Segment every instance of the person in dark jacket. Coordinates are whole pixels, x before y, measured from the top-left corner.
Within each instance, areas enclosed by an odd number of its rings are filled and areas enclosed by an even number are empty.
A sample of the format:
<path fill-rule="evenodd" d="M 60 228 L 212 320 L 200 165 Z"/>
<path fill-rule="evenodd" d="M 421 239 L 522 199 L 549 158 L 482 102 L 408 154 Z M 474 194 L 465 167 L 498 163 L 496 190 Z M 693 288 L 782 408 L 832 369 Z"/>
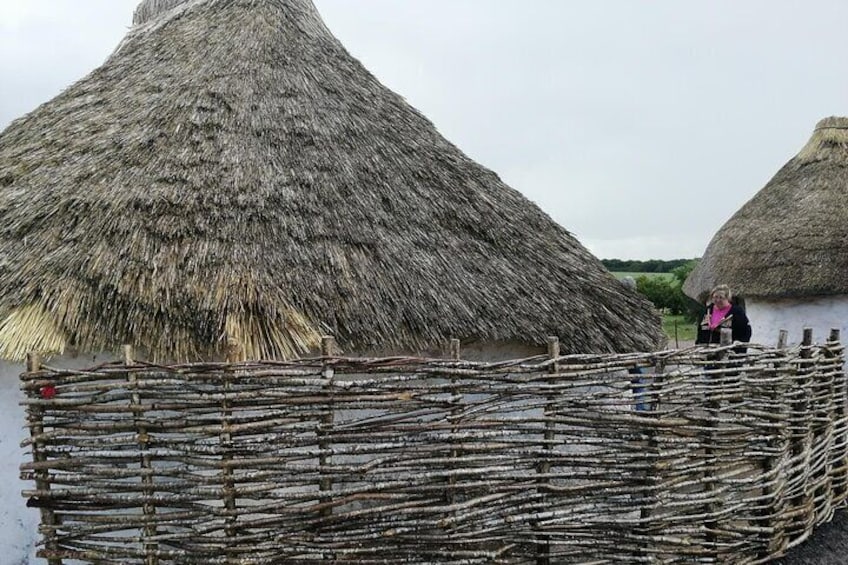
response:
<path fill-rule="evenodd" d="M 721 328 L 731 328 L 732 340 L 738 342 L 749 342 L 752 332 L 749 320 L 744 310 L 740 306 L 731 304 L 732 293 L 727 285 L 718 285 L 710 292 L 710 301 L 707 306 L 697 334 L 696 344 L 720 344 Z"/>

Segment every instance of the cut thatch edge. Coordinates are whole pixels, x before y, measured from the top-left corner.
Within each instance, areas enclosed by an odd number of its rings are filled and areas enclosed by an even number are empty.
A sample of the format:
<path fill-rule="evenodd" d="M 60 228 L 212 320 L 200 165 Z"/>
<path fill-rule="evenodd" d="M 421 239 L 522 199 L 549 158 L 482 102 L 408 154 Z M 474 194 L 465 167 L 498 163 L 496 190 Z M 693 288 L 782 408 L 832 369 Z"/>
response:
<path fill-rule="evenodd" d="M 317 349 L 321 341 L 321 335 L 317 330 L 305 317 L 292 308 L 285 313 L 284 321 L 277 325 L 267 318 L 244 314 L 240 315 L 227 314 L 225 326 L 225 336 L 228 357 L 239 361 L 281 357 L 285 359 L 296 358 Z M 264 346 L 262 337 L 266 340 Z"/>
<path fill-rule="evenodd" d="M 12 311 L 0 324 L 0 358 L 16 361 L 24 361 L 29 353 L 36 352 L 43 354 L 64 354 L 68 339 L 45 306 L 40 303 L 30 303 Z"/>
<path fill-rule="evenodd" d="M 288 359 L 295 358 L 316 350 L 320 346 L 321 334 L 299 313 L 292 310 L 285 313 L 282 322 L 256 316 L 228 314 L 226 318 L 225 331 L 218 343 L 210 343 L 205 353 L 235 361 L 283 358 Z M 44 355 L 62 355 L 69 349 L 88 351 L 119 351 L 123 343 L 110 343 L 106 340 L 97 343 L 89 342 L 74 343 L 44 304 L 36 302 L 25 305 L 11 311 L 0 324 L 0 358 L 15 362 L 25 361 L 28 354 L 35 352 Z M 185 360 L 197 355 L 195 343 L 180 343 L 176 342 L 167 354 L 168 360 Z M 161 361 L 162 352 L 152 351 L 152 361 Z"/>

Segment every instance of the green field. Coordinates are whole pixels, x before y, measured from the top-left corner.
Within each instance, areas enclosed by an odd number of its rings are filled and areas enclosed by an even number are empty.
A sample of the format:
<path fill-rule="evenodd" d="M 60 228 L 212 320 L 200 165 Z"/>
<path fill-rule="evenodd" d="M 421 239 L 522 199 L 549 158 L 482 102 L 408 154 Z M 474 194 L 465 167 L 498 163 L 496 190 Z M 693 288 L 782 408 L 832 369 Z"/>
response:
<path fill-rule="evenodd" d="M 656 273 L 634 272 L 611 272 L 619 280 L 625 277 L 629 276 L 635 279 L 641 276 L 650 277 L 664 277 L 669 279 L 673 279 L 673 275 L 670 273 Z"/>
<path fill-rule="evenodd" d="M 676 348 L 678 345 L 683 346 L 682 342 L 694 342 L 696 335 L 696 327 L 695 323 L 686 320 L 684 315 L 676 315 L 664 314 L 662 321 L 663 329 L 669 341 L 669 347 Z M 674 341 L 676 336 L 677 343 Z"/>
<path fill-rule="evenodd" d="M 662 324 L 664 332 L 668 338 L 669 342 L 669 347 L 674 348 L 684 345 L 684 342 L 693 342 L 696 337 L 696 331 L 694 323 L 686 321 L 685 316 L 679 315 L 663 314 Z M 670 273 L 655 273 L 615 271 L 611 273 L 620 280 L 628 276 L 637 279 L 642 276 L 651 278 L 658 277 L 664 277 L 670 280 L 674 279 L 674 275 Z"/>

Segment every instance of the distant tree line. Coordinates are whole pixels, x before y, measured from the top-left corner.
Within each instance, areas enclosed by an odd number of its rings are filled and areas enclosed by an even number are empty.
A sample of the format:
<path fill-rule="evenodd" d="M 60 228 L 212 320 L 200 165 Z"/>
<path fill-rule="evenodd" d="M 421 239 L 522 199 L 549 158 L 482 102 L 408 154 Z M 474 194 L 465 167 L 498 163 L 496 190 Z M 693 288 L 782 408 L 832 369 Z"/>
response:
<path fill-rule="evenodd" d="M 610 271 L 615 272 L 655 273 L 671 273 L 676 269 L 697 260 L 696 259 L 650 260 L 601 259 L 601 263 Z"/>

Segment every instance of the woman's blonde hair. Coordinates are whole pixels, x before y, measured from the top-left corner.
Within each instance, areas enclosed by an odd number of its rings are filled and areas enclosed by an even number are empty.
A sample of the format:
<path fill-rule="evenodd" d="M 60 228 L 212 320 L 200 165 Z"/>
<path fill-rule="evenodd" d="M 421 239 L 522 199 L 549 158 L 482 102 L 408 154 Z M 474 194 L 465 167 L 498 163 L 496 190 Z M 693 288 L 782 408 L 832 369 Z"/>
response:
<path fill-rule="evenodd" d="M 718 293 L 722 294 L 729 302 L 732 298 L 731 290 L 729 286 L 725 284 L 715 286 L 710 293 L 710 299 L 712 300 L 715 294 Z"/>

